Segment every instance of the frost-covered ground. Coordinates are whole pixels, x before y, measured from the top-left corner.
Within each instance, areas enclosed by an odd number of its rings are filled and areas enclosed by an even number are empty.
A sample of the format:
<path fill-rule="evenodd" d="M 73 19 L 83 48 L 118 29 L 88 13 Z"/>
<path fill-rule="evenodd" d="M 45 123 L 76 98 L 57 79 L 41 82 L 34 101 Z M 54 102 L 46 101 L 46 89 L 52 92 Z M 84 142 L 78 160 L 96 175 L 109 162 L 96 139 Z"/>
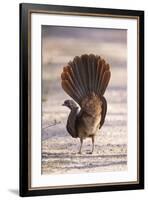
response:
<path fill-rule="evenodd" d="M 75 37 L 74 32 L 70 32 L 72 33 L 65 38 L 61 30 L 61 36 L 52 33 L 46 28 L 44 33 L 43 31 L 43 44 L 42 91 L 42 169 L 42 174 L 80 173 L 91 172 L 116 171 L 127 170 L 127 136 L 128 138 L 127 129 L 127 92 L 126 83 L 127 79 L 126 66 L 126 31 L 112 31 L 108 32 L 104 31 L 98 35 L 93 32 L 93 40 L 85 38 L 83 32 Z M 102 128 L 98 133 L 95 139 L 95 147 L 94 154 L 90 154 L 91 148 L 91 139 L 84 140 L 82 152 L 81 156 L 78 153 L 80 143 L 79 139 L 72 138 L 66 130 L 66 122 L 69 112 L 67 108 L 62 106 L 63 101 L 69 98 L 61 88 L 60 76 L 63 66 L 76 55 L 80 55 L 84 53 L 92 53 L 100 55 L 106 59 L 111 65 L 111 73 L 112 73 L 110 82 L 105 94 L 108 104 L 108 109 L 105 122 Z M 70 44 L 75 44 L 71 48 Z M 56 33 L 57 29 L 52 32 Z"/>

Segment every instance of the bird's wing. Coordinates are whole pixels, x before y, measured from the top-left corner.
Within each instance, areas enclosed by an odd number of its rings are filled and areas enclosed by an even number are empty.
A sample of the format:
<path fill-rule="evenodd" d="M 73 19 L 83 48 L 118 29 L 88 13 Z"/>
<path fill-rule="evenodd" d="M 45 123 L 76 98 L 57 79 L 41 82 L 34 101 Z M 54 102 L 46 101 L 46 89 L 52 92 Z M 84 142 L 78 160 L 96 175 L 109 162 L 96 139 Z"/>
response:
<path fill-rule="evenodd" d="M 101 99 L 102 103 L 102 107 L 101 118 L 99 130 L 101 128 L 104 123 L 107 110 L 107 104 L 106 100 L 102 95 Z"/>
<path fill-rule="evenodd" d="M 76 129 L 76 123 L 78 112 L 78 108 L 77 108 L 73 110 L 72 110 L 70 114 L 69 115 L 67 122 L 67 130 L 71 136 L 75 138 L 79 136 L 78 135 Z"/>

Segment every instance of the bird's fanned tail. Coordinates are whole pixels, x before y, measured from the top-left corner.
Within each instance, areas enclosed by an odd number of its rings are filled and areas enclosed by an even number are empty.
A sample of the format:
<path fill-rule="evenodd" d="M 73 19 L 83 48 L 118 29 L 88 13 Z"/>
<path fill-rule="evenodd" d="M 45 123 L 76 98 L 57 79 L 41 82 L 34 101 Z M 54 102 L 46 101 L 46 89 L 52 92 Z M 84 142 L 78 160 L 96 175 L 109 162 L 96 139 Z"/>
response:
<path fill-rule="evenodd" d="M 69 62 L 67 66 L 63 68 L 63 71 L 61 75 L 62 82 L 62 86 L 66 93 L 70 96 L 81 106 L 81 103 L 84 98 L 90 94 L 93 93 L 99 96 L 103 96 L 104 94 L 110 79 L 111 74 L 110 72 L 110 68 L 109 64 L 105 63 L 107 62 L 99 56 L 96 56 L 92 54 L 89 55 L 85 54 L 84 55 L 75 57 L 72 62 Z"/>

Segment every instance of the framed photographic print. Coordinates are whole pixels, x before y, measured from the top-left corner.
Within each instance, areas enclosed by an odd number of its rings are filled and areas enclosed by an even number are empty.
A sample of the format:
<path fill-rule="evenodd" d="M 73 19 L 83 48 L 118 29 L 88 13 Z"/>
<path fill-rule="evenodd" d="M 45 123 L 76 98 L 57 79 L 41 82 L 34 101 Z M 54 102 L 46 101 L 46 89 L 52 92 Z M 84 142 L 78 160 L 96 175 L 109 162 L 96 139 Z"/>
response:
<path fill-rule="evenodd" d="M 90 192 L 142 189 L 144 188 L 144 11 L 124 10 L 99 8 L 77 7 L 33 4 L 20 4 L 20 196 L 47 195 Z"/>

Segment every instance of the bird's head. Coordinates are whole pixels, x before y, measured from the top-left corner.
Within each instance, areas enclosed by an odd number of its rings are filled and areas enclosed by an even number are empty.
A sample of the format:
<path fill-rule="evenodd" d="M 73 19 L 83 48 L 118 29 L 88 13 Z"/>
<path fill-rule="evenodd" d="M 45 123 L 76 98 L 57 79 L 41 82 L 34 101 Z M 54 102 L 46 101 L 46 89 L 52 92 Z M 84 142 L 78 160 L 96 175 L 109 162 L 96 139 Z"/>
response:
<path fill-rule="evenodd" d="M 78 108 L 77 104 L 72 100 L 65 100 L 63 104 L 62 105 L 67 107 L 71 109 L 71 110 L 75 108 Z"/>

